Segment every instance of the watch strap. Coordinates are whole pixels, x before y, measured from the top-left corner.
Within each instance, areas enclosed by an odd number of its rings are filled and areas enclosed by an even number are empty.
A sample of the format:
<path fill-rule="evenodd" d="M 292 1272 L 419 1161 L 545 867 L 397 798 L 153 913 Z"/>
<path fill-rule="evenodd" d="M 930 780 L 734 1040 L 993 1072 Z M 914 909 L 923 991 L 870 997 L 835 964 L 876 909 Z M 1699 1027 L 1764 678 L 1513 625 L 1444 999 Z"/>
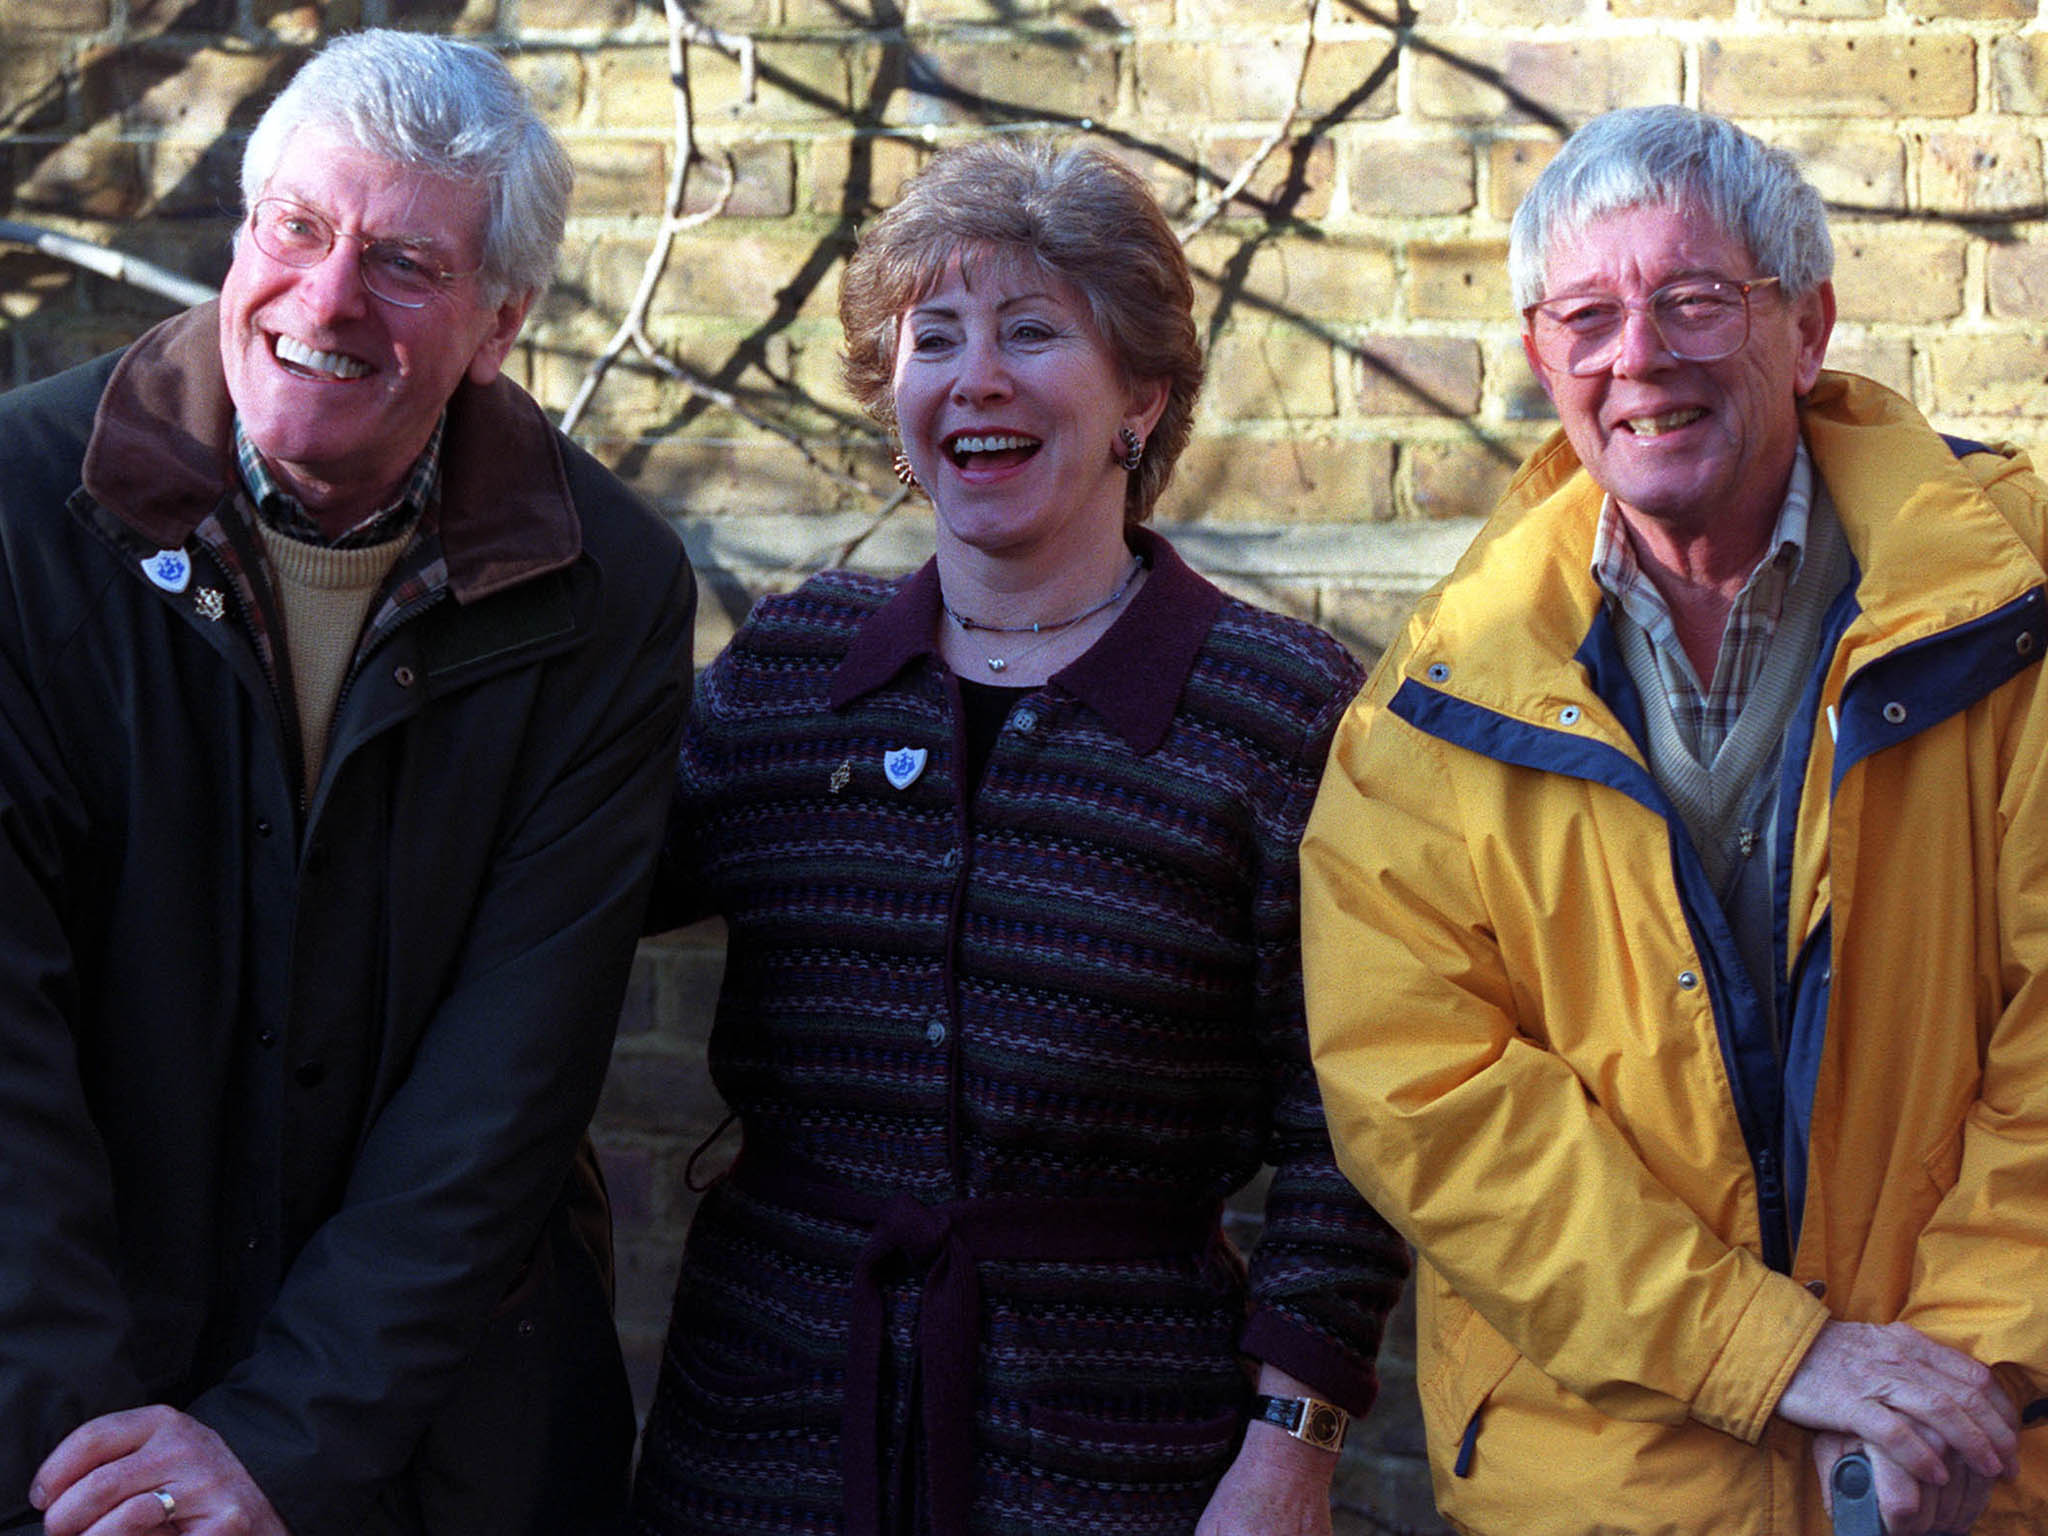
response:
<path fill-rule="evenodd" d="M 1305 1443 L 1334 1452 L 1340 1450 L 1345 1441 L 1350 1415 L 1340 1407 L 1315 1397 L 1284 1397 L 1257 1393 L 1252 1402 L 1253 1420 L 1274 1424 Z"/>

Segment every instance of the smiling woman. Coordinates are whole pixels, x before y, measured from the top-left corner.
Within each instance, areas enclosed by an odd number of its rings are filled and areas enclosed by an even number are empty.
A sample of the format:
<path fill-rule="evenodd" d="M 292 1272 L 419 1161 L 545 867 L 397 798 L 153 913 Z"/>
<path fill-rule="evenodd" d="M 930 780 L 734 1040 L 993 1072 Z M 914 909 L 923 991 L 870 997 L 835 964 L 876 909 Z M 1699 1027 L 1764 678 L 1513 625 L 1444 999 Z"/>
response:
<path fill-rule="evenodd" d="M 1187 436 L 1203 367 L 1181 249 L 1141 181 L 1105 153 L 1004 137 L 943 152 L 862 239 L 841 294 L 849 381 L 934 504 L 937 555 L 901 582 L 832 571 L 758 607 L 702 681 L 681 759 L 655 922 L 722 913 L 731 935 L 711 1068 L 745 1135 L 735 1173 L 706 1196 L 692 1227 L 635 1496 L 643 1536 L 805 1532 L 908 1536 L 1116 1530 L 1128 1536 L 1258 1536 L 1330 1530 L 1329 1485 L 1345 1414 L 1370 1406 L 1381 1323 L 1405 1276 L 1406 1249 L 1335 1170 L 1304 1042 L 1294 848 L 1358 666 L 1323 632 L 1224 596 L 1144 527 Z M 1218 1227 L 1219 1204 L 1270 1162 L 1279 1168 L 1249 1269 Z"/>

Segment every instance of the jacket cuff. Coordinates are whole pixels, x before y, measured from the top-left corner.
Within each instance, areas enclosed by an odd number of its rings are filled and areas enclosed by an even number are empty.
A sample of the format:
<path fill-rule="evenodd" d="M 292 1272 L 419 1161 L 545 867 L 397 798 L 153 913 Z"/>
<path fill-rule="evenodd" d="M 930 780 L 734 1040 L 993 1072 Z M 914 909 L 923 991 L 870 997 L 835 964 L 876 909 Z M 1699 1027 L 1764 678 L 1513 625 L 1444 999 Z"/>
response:
<path fill-rule="evenodd" d="M 1760 1439 L 1782 1395 L 1830 1314 L 1824 1303 L 1791 1278 L 1774 1272 L 1764 1275 L 1718 1357 L 1711 1364 L 1690 1409 L 1694 1419 L 1752 1444 Z"/>
<path fill-rule="evenodd" d="M 1249 1318 L 1240 1340 L 1240 1352 L 1276 1367 L 1303 1381 L 1316 1393 L 1357 1418 L 1369 1412 L 1376 1398 L 1380 1381 L 1370 1360 L 1363 1362 L 1322 1335 L 1270 1309 L 1260 1308 Z"/>

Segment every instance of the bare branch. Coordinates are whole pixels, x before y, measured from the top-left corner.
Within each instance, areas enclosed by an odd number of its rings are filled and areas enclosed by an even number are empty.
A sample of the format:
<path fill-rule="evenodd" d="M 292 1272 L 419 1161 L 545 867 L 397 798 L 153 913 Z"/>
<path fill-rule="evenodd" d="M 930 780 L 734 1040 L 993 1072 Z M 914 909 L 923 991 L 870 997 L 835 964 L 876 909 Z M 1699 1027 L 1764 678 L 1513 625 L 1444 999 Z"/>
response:
<path fill-rule="evenodd" d="M 1289 104 L 1280 122 L 1216 195 L 1199 208 L 1192 220 L 1177 233 L 1184 244 L 1207 228 L 1242 191 L 1256 173 L 1289 137 L 1302 109 L 1308 73 L 1315 49 L 1314 18 L 1317 0 L 1307 0 L 1304 43 Z"/>

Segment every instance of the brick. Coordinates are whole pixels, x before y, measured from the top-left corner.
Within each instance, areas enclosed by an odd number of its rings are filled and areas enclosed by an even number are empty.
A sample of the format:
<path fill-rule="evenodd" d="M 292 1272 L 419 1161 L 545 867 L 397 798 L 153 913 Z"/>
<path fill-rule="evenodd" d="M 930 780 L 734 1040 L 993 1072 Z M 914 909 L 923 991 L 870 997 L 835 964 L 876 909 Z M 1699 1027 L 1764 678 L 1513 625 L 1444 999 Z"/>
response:
<path fill-rule="evenodd" d="M 677 1053 L 620 1048 L 600 1099 L 599 1115 L 608 1128 L 654 1128 L 676 1133 L 694 1125 L 707 1131 L 723 1118 L 724 1106 L 707 1075 L 700 1052 Z"/>
<path fill-rule="evenodd" d="M 1491 217 L 1504 223 L 1509 222 L 1541 172 L 1559 152 L 1562 143 L 1555 139 L 1512 139 L 1493 142 L 1487 149 L 1488 181 L 1487 207 Z"/>
<path fill-rule="evenodd" d="M 1768 0 L 1768 9 L 1771 14 L 1792 19 L 1814 21 L 1831 21 L 1874 18 L 1884 16 L 1886 0 Z"/>
<path fill-rule="evenodd" d="M 244 141 L 238 137 L 210 144 L 168 143 L 152 146 L 146 158 L 146 193 L 150 210 L 159 217 L 219 220 L 224 237 L 236 220 L 241 204 L 239 177 Z"/>
<path fill-rule="evenodd" d="M 1333 240 L 1289 239 L 1259 243 L 1248 262 L 1239 262 L 1243 242 L 1211 233 L 1189 244 L 1188 256 L 1196 278 L 1198 312 L 1208 313 L 1229 297 L 1232 309 L 1280 317 L 1303 316 L 1357 321 L 1383 316 L 1391 311 L 1396 290 L 1392 253 L 1379 244 Z"/>
<path fill-rule="evenodd" d="M 1391 42 L 1376 40 L 1320 40 L 1311 58 L 1302 93 L 1302 121 L 1312 121 L 1325 130 L 1336 123 L 1389 119 L 1398 112 L 1398 56 Z"/>
<path fill-rule="evenodd" d="M 1336 149 L 1327 138 L 1299 138 L 1276 147 L 1224 211 L 1225 218 L 1263 217 L 1274 220 L 1319 220 L 1328 213 L 1336 177 Z M 1204 208 L 1262 147 L 1262 140 L 1226 136 L 1209 142 L 1202 160 L 1205 168 L 1200 203 Z"/>
<path fill-rule="evenodd" d="M 1579 121 L 1615 107 L 1670 101 L 1681 97 L 1683 55 L 1679 43 L 1664 39 L 1625 38 L 1564 41 L 1505 41 L 1483 34 L 1443 38 L 1443 45 L 1417 57 L 1412 68 L 1415 109 L 1425 118 L 1460 121 L 1486 126 L 1551 120 L 1554 103 L 1569 103 Z"/>
<path fill-rule="evenodd" d="M 1608 14 L 1615 19 L 1659 19 L 1694 20 L 1722 19 L 1732 17 L 1736 9 L 1735 0 L 1609 0 Z"/>
<path fill-rule="evenodd" d="M 1873 379 L 1910 399 L 1916 399 L 1911 344 L 1899 337 L 1875 337 L 1859 328 L 1838 326 L 1826 353 L 1826 366 L 1832 369 L 1854 373 Z"/>
<path fill-rule="evenodd" d="M 1392 475 L 1393 449 L 1387 442 L 1315 441 L 1294 433 L 1278 439 L 1211 433 L 1198 435 L 1184 455 L 1155 517 L 1170 535 L 1174 522 L 1197 519 L 1205 523 L 1344 523 L 1387 519 L 1393 515 Z"/>
<path fill-rule="evenodd" d="M 1935 336 L 1923 343 L 1923 355 L 1928 358 L 1933 410 L 1944 415 L 2008 417 L 2048 417 L 2048 343 L 2032 335 Z"/>
<path fill-rule="evenodd" d="M 1995 243 L 1988 248 L 1985 267 L 1987 303 L 1991 314 L 2000 318 L 2048 319 L 2048 245 L 2029 243 Z"/>
<path fill-rule="evenodd" d="M 1407 592 L 1387 593 L 1361 589 L 1341 588 L 1325 597 L 1318 616 L 1321 626 L 1336 636 L 1368 667 L 1376 663 L 1383 651 L 1393 642 L 1414 605 L 1415 594 Z M 1382 1359 L 1382 1402 L 1387 1392 Z M 1353 1436 L 1362 1433 L 1354 1425 Z"/>
<path fill-rule="evenodd" d="M 1254 323 L 1229 328 L 1211 345 L 1205 407 L 1210 416 L 1224 421 L 1266 417 L 1289 419 L 1333 416 L 1337 408 L 1330 343 L 1295 327 Z"/>
<path fill-rule="evenodd" d="M 1934 19 L 2032 20 L 2037 14 L 2038 0 L 1904 0 L 1904 15 L 1913 20 Z"/>
<path fill-rule="evenodd" d="M 2042 163 L 2040 141 L 2033 132 L 1996 129 L 1982 132 L 1936 132 L 1925 135 L 1920 144 L 1920 201 L 1928 210 L 1952 214 L 2014 213 L 2039 207 L 2042 196 Z"/>
<path fill-rule="evenodd" d="M 1967 244 L 1962 238 L 1901 236 L 1888 229 L 1860 230 L 1836 233 L 1835 287 L 1840 319 L 1848 323 L 1877 322 L 1925 324 L 1952 319 L 1963 312 Z"/>
<path fill-rule="evenodd" d="M 1968 114 L 1975 105 L 1974 43 L 1970 37 L 1942 34 L 1897 36 L 1815 33 L 1726 41 L 1711 37 L 1701 45 L 1701 107 L 1727 116 L 1883 118 L 1901 115 L 1944 117 Z"/>
<path fill-rule="evenodd" d="M 1130 143 L 1121 138 L 1104 137 L 1097 140 L 1099 146 L 1133 170 L 1143 180 L 1169 221 L 1178 225 L 1185 222 L 1196 208 L 1196 183 L 1204 167 L 1204 155 L 1193 139 L 1168 133 L 1148 134 L 1142 143 Z"/>
<path fill-rule="evenodd" d="M 607 138 L 572 138 L 565 141 L 576 176 L 571 215 L 580 218 L 597 216 L 658 215 L 665 204 L 668 146 L 663 140 Z"/>
<path fill-rule="evenodd" d="M 1345 182 L 1350 209 L 1355 213 L 1389 216 L 1442 216 L 1467 212 L 1473 207 L 1475 195 L 1475 165 L 1472 145 L 1460 138 L 1431 137 L 1418 140 L 1408 136 L 1368 139 L 1353 136 L 1344 141 Z"/>
<path fill-rule="evenodd" d="M 1896 134 L 1882 131 L 1858 132 L 1838 123 L 1823 128 L 1767 135 L 1769 141 L 1791 154 L 1827 203 L 1858 208 L 1904 209 L 1907 199 L 1905 146 Z"/>
<path fill-rule="evenodd" d="M 888 135 L 865 135 L 849 138 L 821 138 L 810 141 L 806 153 L 806 204 L 810 211 L 859 220 L 893 204 L 900 196 L 906 182 L 929 159 L 930 146 Z"/>
<path fill-rule="evenodd" d="M 785 141 L 753 141 L 724 146 L 700 143 L 700 149 L 713 163 L 694 166 L 685 187 L 685 214 L 695 214 L 712 208 L 723 191 L 728 169 L 733 177 L 732 192 L 721 216 L 728 218 L 779 218 L 788 216 L 795 207 L 795 167 L 792 147 Z M 658 196 L 651 207 L 658 209 L 663 201 Z"/>
<path fill-rule="evenodd" d="M 714 49 L 696 48 L 689 52 L 690 84 L 697 121 L 708 129 L 716 120 L 744 117 L 748 121 L 819 121 L 842 118 L 850 103 L 846 54 L 835 45 L 785 41 L 761 50 L 755 99 L 749 102 L 742 93 L 743 79 L 737 62 Z M 589 91 L 598 127 L 634 131 L 672 129 L 675 115 L 675 96 L 665 47 L 628 47 L 601 51 L 592 67 Z"/>
<path fill-rule="evenodd" d="M 1407 477 L 1404 501 L 1409 517 L 1430 520 L 1463 517 L 1484 517 L 1496 505 L 1524 454 L 1479 440 L 1454 444 L 1423 444 L 1405 449 Z"/>
<path fill-rule="evenodd" d="M 609 1199 L 610 1210 L 615 1229 L 624 1231 L 644 1227 L 651 1221 L 654 1211 L 653 1188 L 654 1184 L 653 1153 L 647 1148 L 600 1144 L 597 1148 Z"/>
<path fill-rule="evenodd" d="M 1421 319 L 1511 320 L 1515 317 L 1507 271 L 1506 241 L 1478 240 L 1410 246 L 1408 288 L 1410 313 Z"/>
<path fill-rule="evenodd" d="M 753 517 L 786 514 L 812 516 L 857 505 L 867 507 L 842 486 L 810 468 L 785 444 L 738 437 L 722 440 L 592 434 L 587 440 L 579 433 L 579 441 L 638 492 L 658 506 L 676 515 Z M 706 616 L 700 615 L 699 643 L 708 647 L 713 643 L 701 627 Z"/>
<path fill-rule="evenodd" d="M 9 9 L 7 46 L 13 46 L 13 35 L 98 33 L 111 25 L 111 0 L 32 0 L 12 0 Z"/>
<path fill-rule="evenodd" d="M 128 220 L 138 214 L 146 203 L 146 184 L 140 162 L 140 147 L 102 128 L 49 149 L 14 191 L 14 207 L 37 214 L 99 220 Z"/>
<path fill-rule="evenodd" d="M 1581 18 L 1587 10 L 1587 0 L 1467 0 L 1466 19 L 1469 23 L 1514 27 L 1567 23 Z"/>
<path fill-rule="evenodd" d="M 66 121 L 66 107 L 70 96 L 68 66 L 72 49 L 67 45 L 33 46 L 10 39 L 0 47 L 0 119 L 10 133 L 32 133 L 58 129 Z"/>
<path fill-rule="evenodd" d="M 527 92 L 537 112 L 560 133 L 580 123 L 585 105 L 585 60 L 571 49 L 533 49 L 516 51 L 504 58 L 509 70 Z"/>
<path fill-rule="evenodd" d="M 231 128 L 248 131 L 302 59 L 298 54 L 246 54 L 207 49 L 185 55 L 162 47 L 123 51 L 117 74 L 122 103 L 121 120 L 126 131 L 195 140 L 212 140 Z"/>
<path fill-rule="evenodd" d="M 385 25 L 425 32 L 443 33 L 469 38 L 480 38 L 498 30 L 499 8 L 495 0 L 438 0 L 434 5 L 414 7 L 394 3 Z M 324 17 L 323 21 L 330 29 L 333 24 Z"/>
<path fill-rule="evenodd" d="M 1135 50 L 1136 110 L 1143 120 L 1168 122 L 1277 120 L 1285 114 L 1293 100 L 1300 55 L 1299 40 L 1288 36 L 1253 40 L 1236 39 L 1211 43 L 1138 41 Z"/>
<path fill-rule="evenodd" d="M 1480 349 L 1475 341 L 1452 337 L 1384 335 L 1370 337 L 1349 347 L 1352 409 L 1365 416 L 1466 416 L 1479 410 L 1481 387 Z"/>
<path fill-rule="evenodd" d="M 2002 37 L 1994 40 L 1991 65 L 1993 101 L 1999 112 L 2020 115 L 2038 115 L 2048 111 L 2048 33 L 2031 33 L 2026 35 Z"/>
<path fill-rule="evenodd" d="M 1307 20 L 1311 7 L 1302 0 L 1180 0 L 1177 18 L 1180 26 L 1194 31 L 1237 26 L 1300 24 Z"/>
<path fill-rule="evenodd" d="M 882 115 L 890 123 L 977 123 L 1015 118 L 1106 119 L 1115 114 L 1119 84 L 1119 53 L 1115 47 L 1088 44 L 1079 38 L 1019 38 L 1008 35 L 984 41 L 935 44 L 920 48 L 907 60 L 901 92 L 892 93 Z"/>
<path fill-rule="evenodd" d="M 595 28 L 609 33 L 625 29 L 632 21 L 638 8 L 634 0 L 519 0 L 519 19 L 523 30 L 542 32 L 577 31 L 587 28 Z"/>

